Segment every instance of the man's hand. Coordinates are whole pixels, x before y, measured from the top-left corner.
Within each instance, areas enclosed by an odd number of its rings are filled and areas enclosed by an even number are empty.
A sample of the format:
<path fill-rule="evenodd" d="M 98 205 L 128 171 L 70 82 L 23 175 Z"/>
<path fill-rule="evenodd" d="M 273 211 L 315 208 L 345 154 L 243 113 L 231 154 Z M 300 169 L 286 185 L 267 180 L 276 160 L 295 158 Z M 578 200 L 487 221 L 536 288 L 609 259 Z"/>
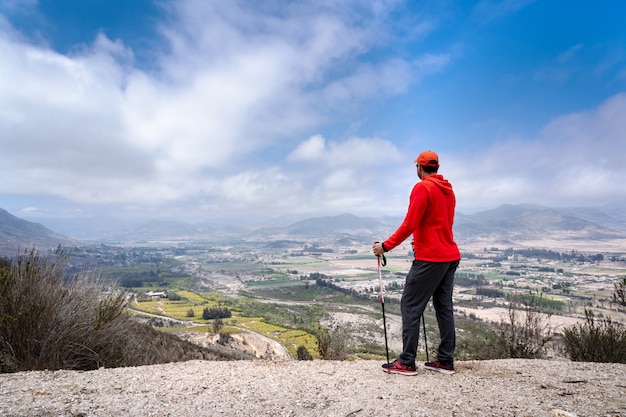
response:
<path fill-rule="evenodd" d="M 383 254 L 384 252 L 383 246 L 381 242 L 375 242 L 372 247 L 374 255 L 379 256 Z"/>

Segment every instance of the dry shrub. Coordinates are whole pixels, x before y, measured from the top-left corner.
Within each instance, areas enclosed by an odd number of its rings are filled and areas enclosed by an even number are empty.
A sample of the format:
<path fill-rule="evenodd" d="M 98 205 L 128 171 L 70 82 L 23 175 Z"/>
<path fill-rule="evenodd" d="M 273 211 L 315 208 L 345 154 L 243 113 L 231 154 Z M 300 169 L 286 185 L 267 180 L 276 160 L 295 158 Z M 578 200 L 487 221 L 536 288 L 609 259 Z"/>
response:
<path fill-rule="evenodd" d="M 571 360 L 578 361 L 616 363 L 626 363 L 626 327 L 620 323 L 614 322 L 609 318 L 601 320 L 595 320 L 593 314 L 590 310 L 585 309 L 586 322 L 582 324 L 578 324 L 565 328 L 563 332 L 564 346 L 564 350 Z"/>
<path fill-rule="evenodd" d="M 626 306 L 626 277 L 622 277 L 621 280 L 614 283 L 614 288 L 615 290 L 613 294 L 613 301 L 618 304 L 622 306 Z"/>
<path fill-rule="evenodd" d="M 550 314 L 542 314 L 538 309 L 541 304 L 541 295 L 538 300 L 533 294 L 527 297 L 519 297 L 511 300 L 508 312 L 508 318 L 501 321 L 498 327 L 499 342 L 508 353 L 508 357 L 515 358 L 537 359 L 545 357 L 547 344 L 553 339 L 553 334 L 549 327 L 549 322 Z"/>
<path fill-rule="evenodd" d="M 0 372 L 51 369 L 73 369 L 88 370 L 103 367 L 133 366 L 191 359 L 219 359 L 221 355 L 183 341 L 174 336 L 160 333 L 146 325 L 139 323 L 125 313 L 127 295 L 121 292 L 111 291 L 111 285 L 96 276 L 83 273 L 75 277 L 66 277 L 67 255 L 59 252 L 51 256 L 41 256 L 34 248 L 18 255 L 14 260 L 0 259 Z"/>
<path fill-rule="evenodd" d="M 461 339 L 457 346 L 457 355 L 461 355 L 463 360 L 481 360 L 504 359 L 510 358 L 510 352 L 507 347 L 505 341 L 499 336 L 495 332 L 491 331 L 490 333 L 479 336 L 472 335 Z"/>
<path fill-rule="evenodd" d="M 343 360 L 347 358 L 349 346 L 349 334 L 346 328 L 343 327 L 336 324 L 331 324 L 328 328 L 321 325 L 318 325 L 315 335 L 317 343 L 317 348 L 321 359 L 328 360 Z"/>

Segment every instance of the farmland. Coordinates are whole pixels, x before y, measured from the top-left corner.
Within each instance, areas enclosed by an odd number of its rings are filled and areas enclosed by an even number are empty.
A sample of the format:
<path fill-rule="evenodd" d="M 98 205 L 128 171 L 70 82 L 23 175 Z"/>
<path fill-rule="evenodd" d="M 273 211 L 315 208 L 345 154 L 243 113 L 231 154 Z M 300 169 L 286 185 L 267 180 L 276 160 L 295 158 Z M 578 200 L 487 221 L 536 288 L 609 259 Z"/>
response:
<path fill-rule="evenodd" d="M 317 355 L 315 333 L 321 325 L 328 329 L 340 327 L 349 333 L 353 355 L 367 358 L 384 356 L 376 258 L 371 255 L 370 245 L 343 247 L 324 247 L 310 243 L 291 242 L 277 249 L 266 242 L 233 242 L 227 246 L 202 248 L 195 244 L 193 249 L 142 248 L 142 252 L 154 251 L 153 262 L 123 267 L 119 266 L 105 270 L 112 276 L 123 277 L 133 276 L 135 280 L 127 289 L 134 294 L 130 307 L 134 313 L 178 320 L 166 326 L 169 331 L 190 331 L 204 336 L 213 332 L 213 320 L 202 319 L 204 308 L 223 307 L 231 311 L 233 316 L 222 319 L 221 338 L 228 340 L 228 336 L 255 335 L 277 342 L 295 357 L 298 346 L 304 346 L 313 356 Z M 462 351 L 464 338 L 489 333 L 485 323 L 500 321 L 509 307 L 512 297 L 531 294 L 539 298 L 555 330 L 583 319 L 585 309 L 591 309 L 597 317 L 607 317 L 626 324 L 626 315 L 612 299 L 614 283 L 626 274 L 624 253 L 516 249 L 491 247 L 464 251 L 455 289 L 460 355 L 472 355 Z M 380 271 L 385 294 L 390 350 L 397 351 L 401 348 L 400 333 L 399 300 L 405 275 L 411 265 L 410 248 L 408 243 L 387 254 L 388 265 Z M 434 312 L 429 308 L 425 315 L 429 340 L 436 344 L 437 336 Z M 149 296 L 159 292 L 162 296 Z"/>

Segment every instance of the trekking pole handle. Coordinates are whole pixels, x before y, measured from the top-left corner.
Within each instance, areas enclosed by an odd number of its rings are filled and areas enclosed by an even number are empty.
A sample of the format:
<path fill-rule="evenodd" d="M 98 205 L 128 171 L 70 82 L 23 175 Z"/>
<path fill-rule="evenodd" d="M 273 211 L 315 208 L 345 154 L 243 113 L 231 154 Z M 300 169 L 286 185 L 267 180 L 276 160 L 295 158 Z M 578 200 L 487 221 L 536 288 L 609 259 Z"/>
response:
<path fill-rule="evenodd" d="M 377 257 L 377 267 L 379 286 L 379 300 L 384 307 L 384 301 L 383 288 L 381 272 L 381 263 L 382 263 L 382 266 L 386 266 L 386 259 L 383 253 L 380 255 L 376 255 Z M 376 243 L 374 244 L 378 243 L 380 242 L 374 242 Z M 381 261 L 381 257 L 382 258 L 382 262 Z"/>
<path fill-rule="evenodd" d="M 382 265 L 383 267 L 386 266 L 387 262 L 386 258 L 384 254 L 384 253 L 380 255 L 376 255 L 378 258 L 378 262 L 380 263 L 382 257 Z M 373 243 L 376 244 L 381 242 L 377 241 Z"/>

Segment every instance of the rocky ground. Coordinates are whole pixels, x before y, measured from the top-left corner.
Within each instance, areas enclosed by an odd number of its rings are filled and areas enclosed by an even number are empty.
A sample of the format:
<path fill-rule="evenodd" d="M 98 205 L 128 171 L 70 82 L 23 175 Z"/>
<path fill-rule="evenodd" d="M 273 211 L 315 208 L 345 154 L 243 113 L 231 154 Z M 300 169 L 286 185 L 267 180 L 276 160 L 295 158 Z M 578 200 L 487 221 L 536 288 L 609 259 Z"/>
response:
<path fill-rule="evenodd" d="M 626 365 L 534 360 L 458 361 L 456 375 L 444 375 L 420 368 L 417 376 L 390 375 L 381 372 L 380 363 L 373 361 L 297 361 L 291 360 L 195 361 L 128 368 L 102 369 L 87 372 L 71 371 L 46 371 L 0 374 L 0 416 L 99 416 L 326 416 L 512 416 L 617 416 L 626 417 Z"/>

